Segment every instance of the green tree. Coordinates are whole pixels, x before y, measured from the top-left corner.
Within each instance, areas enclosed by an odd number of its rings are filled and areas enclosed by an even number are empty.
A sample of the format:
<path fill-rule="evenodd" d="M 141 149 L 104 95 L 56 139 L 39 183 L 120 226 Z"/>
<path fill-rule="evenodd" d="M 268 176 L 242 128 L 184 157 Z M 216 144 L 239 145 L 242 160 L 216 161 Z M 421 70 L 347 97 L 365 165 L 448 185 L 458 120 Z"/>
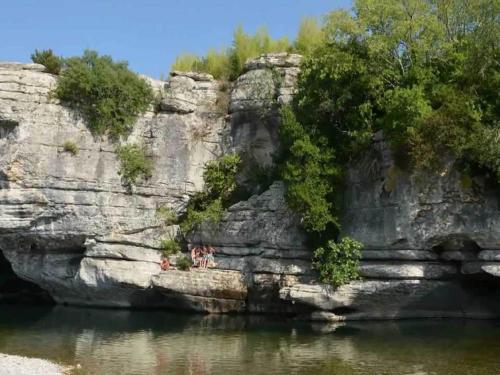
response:
<path fill-rule="evenodd" d="M 323 30 L 317 19 L 312 17 L 306 17 L 302 19 L 296 39 L 294 43 L 294 48 L 297 53 L 304 55 L 308 55 L 316 48 L 321 45 L 324 41 L 325 35 Z"/>
<path fill-rule="evenodd" d="M 329 257 L 343 251 L 342 246 L 329 241 L 338 235 L 338 195 L 345 169 L 371 143 L 374 132 L 382 130 L 399 160 L 409 160 L 410 167 L 433 172 L 444 155 L 453 155 L 461 166 L 465 165 L 470 170 L 478 166 L 486 170 L 500 182 L 500 145 L 499 100 L 500 84 L 498 44 L 500 40 L 500 1 L 494 0 L 355 0 L 353 13 L 342 11 L 333 12 L 325 19 L 322 42 L 304 59 L 292 108 L 282 113 L 280 166 L 283 178 L 287 184 L 287 201 L 300 215 L 304 225 L 319 246 L 318 267 L 323 262 L 331 264 Z M 321 270 L 322 278 L 336 284 L 344 281 L 330 275 L 336 269 L 342 269 L 343 259 L 337 265 Z"/>

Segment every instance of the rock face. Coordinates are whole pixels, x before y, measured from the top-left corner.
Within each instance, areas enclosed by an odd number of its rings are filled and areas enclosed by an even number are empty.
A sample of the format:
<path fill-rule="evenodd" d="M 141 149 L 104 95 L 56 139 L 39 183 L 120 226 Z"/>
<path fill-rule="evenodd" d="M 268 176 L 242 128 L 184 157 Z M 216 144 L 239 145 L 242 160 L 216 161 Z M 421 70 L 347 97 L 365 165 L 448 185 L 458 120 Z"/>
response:
<path fill-rule="evenodd" d="M 298 220 L 287 206 L 284 197 L 284 184 L 276 181 L 269 190 L 258 196 L 253 196 L 247 201 L 239 203 L 230 207 L 217 228 L 206 225 L 188 239 L 191 245 L 210 244 L 217 249 L 216 257 L 217 269 L 238 271 L 245 275 L 246 283 L 248 289 L 248 301 L 245 311 L 254 312 L 288 312 L 296 310 L 293 305 L 288 305 L 279 299 L 279 288 L 299 281 L 308 282 L 312 279 L 313 272 L 310 265 L 311 253 L 305 243 L 305 237 L 300 229 Z"/>
<path fill-rule="evenodd" d="M 158 95 L 164 97 L 160 113 L 148 112 L 140 117 L 127 141 L 141 144 L 154 160 L 154 173 L 149 181 L 139 181 L 131 193 L 118 176 L 119 164 L 115 154 L 116 145 L 108 140 L 93 137 L 78 114 L 50 97 L 49 92 L 56 84 L 56 77 L 43 72 L 43 67 L 35 64 L 1 64 L 0 70 L 0 249 L 18 275 L 43 287 L 59 302 L 109 306 L 154 305 L 158 303 L 158 294 L 151 289 L 151 277 L 159 272 L 159 241 L 165 232 L 156 219 L 156 209 L 165 203 L 181 211 L 191 193 L 202 188 L 202 170 L 205 163 L 221 154 L 225 120 L 217 113 L 215 99 L 219 84 L 209 77 L 176 74 L 169 83 L 150 80 Z M 75 156 L 63 150 L 64 141 L 74 141 L 80 149 Z"/>
<path fill-rule="evenodd" d="M 154 277 L 152 282 L 155 289 L 159 290 L 166 298 L 166 307 L 181 308 L 203 312 L 207 311 L 220 313 L 239 312 L 245 312 L 248 289 L 241 272 L 212 270 L 201 270 L 188 272 L 172 270 L 161 274 Z"/>
<path fill-rule="evenodd" d="M 361 241 L 365 247 L 360 270 L 363 280 L 350 283 L 335 290 L 325 285 L 296 284 L 282 289 L 280 293 L 282 298 L 316 308 L 318 312 L 311 314 L 314 319 L 338 320 L 349 319 L 382 319 L 424 317 L 458 317 L 491 318 L 500 316 L 500 287 L 498 253 L 500 242 L 500 195 L 481 178 L 474 178 L 469 186 L 464 186 L 464 178 L 449 160 L 440 174 L 424 176 L 406 173 L 397 168 L 390 151 L 379 134 L 375 140 L 373 152 L 349 171 L 344 194 L 343 234 Z"/>
<path fill-rule="evenodd" d="M 500 236 L 500 198 L 482 178 L 462 176 L 449 162 L 436 176 L 419 176 L 399 170 L 381 135 L 377 135 L 372 151 L 348 170 L 342 213 L 343 233 L 365 244 L 360 270 L 363 278 L 336 289 L 319 283 L 310 262 L 312 254 L 298 220 L 285 204 L 283 183 L 276 181 L 268 190 L 230 207 L 217 228 L 206 224 L 188 238 L 188 246 L 210 245 L 216 248 L 216 269 L 160 272 L 159 240 L 176 234 L 176 226 L 164 228 L 155 211 L 165 204 L 182 213 L 190 195 L 202 188 L 202 165 L 229 150 L 245 154 L 246 169 L 243 181 L 253 169 L 269 166 L 278 146 L 279 108 L 293 98 L 301 56 L 290 54 L 272 54 L 247 62 L 246 71 L 227 92 L 227 87 L 206 74 L 174 72 L 167 83 L 148 79 L 160 99 L 159 106 L 140 117 L 127 141 L 142 144 L 155 163 L 152 179 L 138 182 L 132 191 L 123 185 L 117 172 L 120 166 L 115 153 L 116 145 L 106 139 L 92 136 L 77 113 L 48 95 L 58 80 L 36 64 L 0 63 L 0 252 L 18 276 L 44 288 L 57 302 L 98 306 L 179 308 L 204 312 L 271 312 L 301 314 L 307 318 L 324 320 L 409 318 L 414 317 L 500 317 Z M 64 151 L 64 141 L 74 141 L 80 147 L 76 156 Z M 224 109 L 229 96 L 229 113 Z"/>
<path fill-rule="evenodd" d="M 301 57 L 300 55 L 280 53 L 261 56 L 257 59 L 248 61 L 246 65 L 246 72 L 238 78 L 231 93 L 229 110 L 231 115 L 231 133 L 235 150 L 244 154 L 247 168 L 264 167 L 272 165 L 272 156 L 279 146 L 278 130 L 280 122 L 279 107 L 290 102 L 295 91 Z"/>

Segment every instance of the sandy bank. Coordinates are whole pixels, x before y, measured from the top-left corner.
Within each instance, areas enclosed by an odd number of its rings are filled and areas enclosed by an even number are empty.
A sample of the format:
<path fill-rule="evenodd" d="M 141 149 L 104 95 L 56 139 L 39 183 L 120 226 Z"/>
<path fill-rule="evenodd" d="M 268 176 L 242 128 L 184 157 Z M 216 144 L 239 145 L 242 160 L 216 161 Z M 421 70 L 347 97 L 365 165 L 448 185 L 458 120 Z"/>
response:
<path fill-rule="evenodd" d="M 0 375 L 59 375 L 64 374 L 67 368 L 46 360 L 20 356 L 1 354 L 0 352 Z"/>

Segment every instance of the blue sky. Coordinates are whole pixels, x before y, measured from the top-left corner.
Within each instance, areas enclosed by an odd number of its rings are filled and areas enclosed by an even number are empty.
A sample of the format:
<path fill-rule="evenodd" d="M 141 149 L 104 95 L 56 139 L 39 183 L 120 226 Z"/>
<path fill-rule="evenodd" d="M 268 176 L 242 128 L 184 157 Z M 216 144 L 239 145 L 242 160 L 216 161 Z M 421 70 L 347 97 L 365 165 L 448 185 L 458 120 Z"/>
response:
<path fill-rule="evenodd" d="M 210 47 L 220 47 L 231 43 L 233 29 L 241 24 L 247 32 L 253 32 L 260 26 L 266 25 L 273 37 L 288 35 L 292 39 L 295 35 L 302 16 L 321 16 L 333 9 L 350 7 L 350 0 L 157 0 L 0 0 L 0 33 L 2 41 L 0 45 L 0 60 L 28 62 L 34 49 L 52 48 L 55 52 L 63 56 L 80 55 L 84 49 L 91 48 L 117 59 L 128 60 L 132 70 L 158 78 L 162 74 L 166 74 L 174 58 L 182 52 L 192 52 L 202 54 Z"/>

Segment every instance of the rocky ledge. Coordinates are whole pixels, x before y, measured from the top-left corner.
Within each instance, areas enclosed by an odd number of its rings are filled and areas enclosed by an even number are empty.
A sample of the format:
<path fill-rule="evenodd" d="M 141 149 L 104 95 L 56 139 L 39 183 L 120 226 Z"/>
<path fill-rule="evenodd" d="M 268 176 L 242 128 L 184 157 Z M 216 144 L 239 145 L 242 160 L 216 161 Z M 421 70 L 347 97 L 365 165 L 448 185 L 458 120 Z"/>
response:
<path fill-rule="evenodd" d="M 139 181 L 132 191 L 121 183 L 114 144 L 106 138 L 93 138 L 78 113 L 49 96 L 58 79 L 35 64 L 0 63 L 0 264 L 10 264 L 12 273 L 45 289 L 56 302 L 93 306 L 179 308 L 202 312 L 246 312 L 287 313 L 320 320 L 413 318 L 418 317 L 500 317 L 500 201 L 497 190 L 482 177 L 461 176 L 450 160 L 436 176 L 418 176 L 398 169 L 380 134 L 375 138 L 373 149 L 350 168 L 343 196 L 343 232 L 365 244 L 361 266 L 362 279 L 335 289 L 319 283 L 311 262 L 312 253 L 296 216 L 289 210 L 284 199 L 284 184 L 276 180 L 266 191 L 229 207 L 217 229 L 206 224 L 188 238 L 188 246 L 207 244 L 217 248 L 215 270 L 160 271 L 159 239 L 176 233 L 177 227 L 163 227 L 156 216 L 156 209 L 167 204 L 182 213 L 190 195 L 202 188 L 202 165 L 231 149 L 244 153 L 247 173 L 254 167 L 273 164 L 271 156 L 278 146 L 279 107 L 293 97 L 300 61 L 299 55 L 271 54 L 248 62 L 245 72 L 229 89 L 206 74 L 174 72 L 168 82 L 149 80 L 161 99 L 160 105 L 141 116 L 127 142 L 140 143 L 154 160 L 154 173 L 149 181 Z M 76 156 L 64 151 L 63 143 L 71 139 L 80 148 Z M 229 101 L 227 112 L 223 103 Z"/>

